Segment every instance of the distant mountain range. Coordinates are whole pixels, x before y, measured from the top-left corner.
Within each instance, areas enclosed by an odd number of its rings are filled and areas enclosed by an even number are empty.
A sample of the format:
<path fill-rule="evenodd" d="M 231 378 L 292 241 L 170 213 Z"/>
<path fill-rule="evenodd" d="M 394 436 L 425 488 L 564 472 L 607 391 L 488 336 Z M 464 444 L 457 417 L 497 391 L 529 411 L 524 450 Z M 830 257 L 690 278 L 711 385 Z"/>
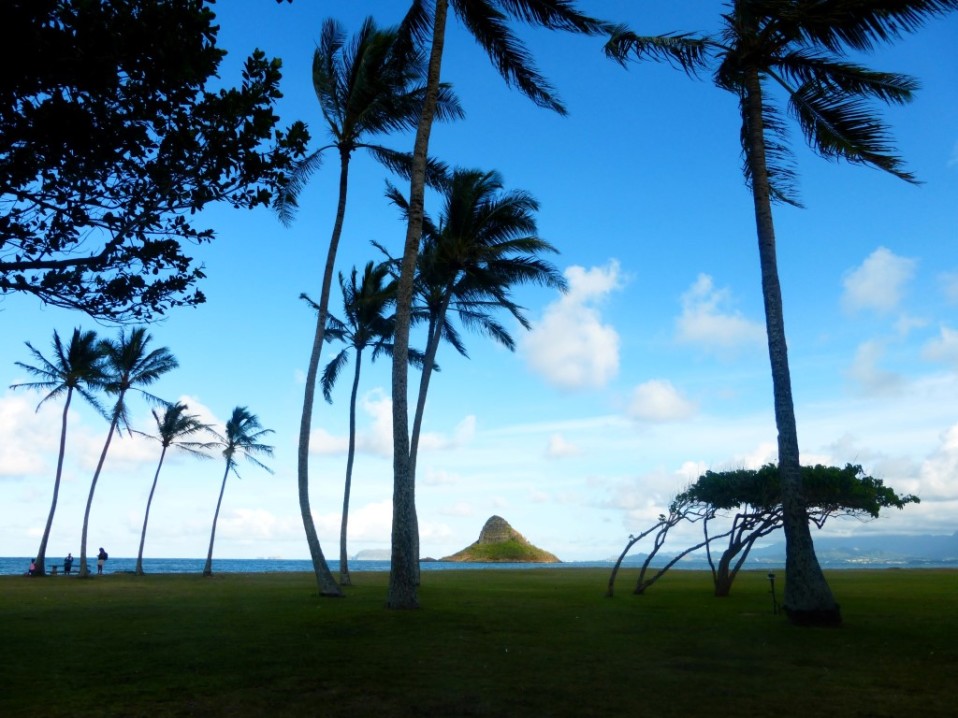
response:
<path fill-rule="evenodd" d="M 819 537 L 814 540 L 816 553 L 822 565 L 828 567 L 919 565 L 958 565 L 958 532 L 950 535 L 879 535 L 836 537 Z M 746 564 L 773 565 L 783 565 L 785 560 L 785 546 L 783 542 L 753 549 Z M 646 559 L 644 553 L 627 556 L 624 563 L 630 565 L 641 563 Z M 704 562 L 705 558 L 703 553 L 687 557 L 678 565 Z M 663 562 L 657 557 L 655 564 L 659 565 Z"/>

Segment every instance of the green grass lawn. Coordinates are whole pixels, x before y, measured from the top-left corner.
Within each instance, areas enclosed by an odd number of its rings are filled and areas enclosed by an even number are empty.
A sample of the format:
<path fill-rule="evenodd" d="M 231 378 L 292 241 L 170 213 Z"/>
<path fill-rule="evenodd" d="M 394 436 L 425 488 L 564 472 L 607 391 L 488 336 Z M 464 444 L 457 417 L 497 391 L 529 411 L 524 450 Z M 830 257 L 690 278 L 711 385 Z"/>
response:
<path fill-rule="evenodd" d="M 828 575 L 842 606 L 846 625 L 840 629 L 797 629 L 773 613 L 765 572 L 743 572 L 728 599 L 713 599 L 707 573 L 673 571 L 643 597 L 630 594 L 635 572 L 621 571 L 615 599 L 604 598 L 608 572 L 592 568 L 422 572 L 421 611 L 399 612 L 385 610 L 386 574 L 355 573 L 345 599 L 319 599 L 311 574 L 221 574 L 208 580 L 195 575 L 107 576 L 91 579 L 2 577 L 0 590 L 0 716 L 515 716 L 889 716 L 952 716 L 958 713 L 958 572 L 929 570 L 840 571 Z"/>

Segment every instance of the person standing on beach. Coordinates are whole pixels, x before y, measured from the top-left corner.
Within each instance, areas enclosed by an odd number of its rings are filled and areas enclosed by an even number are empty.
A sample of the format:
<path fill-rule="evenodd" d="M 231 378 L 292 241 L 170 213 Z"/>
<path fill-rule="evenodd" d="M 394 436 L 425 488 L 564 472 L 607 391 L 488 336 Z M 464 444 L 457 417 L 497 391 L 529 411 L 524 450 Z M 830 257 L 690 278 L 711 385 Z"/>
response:
<path fill-rule="evenodd" d="M 31 559 L 27 574 L 29 576 L 34 576 L 36 572 L 36 558 Z"/>
<path fill-rule="evenodd" d="M 97 572 L 100 576 L 103 572 L 103 568 L 106 560 L 108 560 L 108 555 L 106 551 L 100 546 L 99 551 L 97 558 Z"/>
<path fill-rule="evenodd" d="M 64 573 L 68 574 L 71 573 L 72 565 L 74 560 L 72 554 L 73 553 L 68 553 L 67 557 L 65 557 L 64 562 Z"/>

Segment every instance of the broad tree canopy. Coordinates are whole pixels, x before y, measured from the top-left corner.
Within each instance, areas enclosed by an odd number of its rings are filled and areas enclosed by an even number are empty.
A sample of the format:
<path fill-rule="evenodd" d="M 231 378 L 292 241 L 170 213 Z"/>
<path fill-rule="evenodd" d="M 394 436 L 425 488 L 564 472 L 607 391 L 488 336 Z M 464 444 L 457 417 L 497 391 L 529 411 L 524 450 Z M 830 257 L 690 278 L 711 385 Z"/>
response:
<path fill-rule="evenodd" d="M 902 510 L 907 503 L 919 503 L 919 498 L 912 495 L 899 495 L 890 487 L 885 486 L 882 480 L 866 475 L 860 465 L 847 464 L 844 468 L 820 465 L 802 467 L 802 488 L 810 519 L 820 526 L 827 517 L 840 513 L 877 518 L 881 509 L 893 507 Z M 748 507 L 761 513 L 781 514 L 781 483 L 777 464 L 768 464 L 757 470 L 747 469 L 719 472 L 707 471 L 691 486 L 676 497 L 675 503 L 703 504 L 716 510 L 730 510 Z"/>
<path fill-rule="evenodd" d="M 0 63 L 5 68 L 0 79 L 0 294 L 27 292 L 50 304 L 79 309 L 97 318 L 149 320 L 172 306 L 201 304 L 204 295 L 195 285 L 204 273 L 184 251 L 184 242 L 209 242 L 214 232 L 194 226 L 192 217 L 209 202 L 224 201 L 245 208 L 267 203 L 294 160 L 303 155 L 307 133 L 301 122 L 279 132 L 273 106 L 279 96 L 280 62 L 257 51 L 246 60 L 241 87 L 222 89 L 216 73 L 225 52 L 217 47 L 213 13 L 204 0 L 114 0 L 108 3 L 73 0 L 6 0 L 0 24 Z"/>

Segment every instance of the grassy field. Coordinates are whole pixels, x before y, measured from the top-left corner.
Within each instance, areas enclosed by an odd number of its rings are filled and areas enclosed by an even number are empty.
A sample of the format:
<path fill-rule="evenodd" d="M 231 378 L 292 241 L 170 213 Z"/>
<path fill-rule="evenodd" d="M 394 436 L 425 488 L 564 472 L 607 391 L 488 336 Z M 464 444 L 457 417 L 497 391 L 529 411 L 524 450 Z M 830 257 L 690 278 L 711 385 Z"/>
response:
<path fill-rule="evenodd" d="M 843 608 L 846 624 L 842 629 L 795 629 L 773 612 L 765 572 L 742 573 L 728 599 L 713 599 L 707 574 L 674 571 L 644 596 L 632 596 L 633 571 L 620 572 L 615 599 L 603 598 L 608 572 L 590 569 L 424 572 L 418 612 L 385 611 L 386 575 L 357 573 L 345 599 L 318 599 L 311 574 L 221 574 L 207 580 L 195 575 L 107 576 L 91 579 L 2 577 L 0 585 L 0 716 L 445 716 L 844 716 L 954 716 L 958 710 L 958 571 L 841 571 L 828 576 Z"/>

